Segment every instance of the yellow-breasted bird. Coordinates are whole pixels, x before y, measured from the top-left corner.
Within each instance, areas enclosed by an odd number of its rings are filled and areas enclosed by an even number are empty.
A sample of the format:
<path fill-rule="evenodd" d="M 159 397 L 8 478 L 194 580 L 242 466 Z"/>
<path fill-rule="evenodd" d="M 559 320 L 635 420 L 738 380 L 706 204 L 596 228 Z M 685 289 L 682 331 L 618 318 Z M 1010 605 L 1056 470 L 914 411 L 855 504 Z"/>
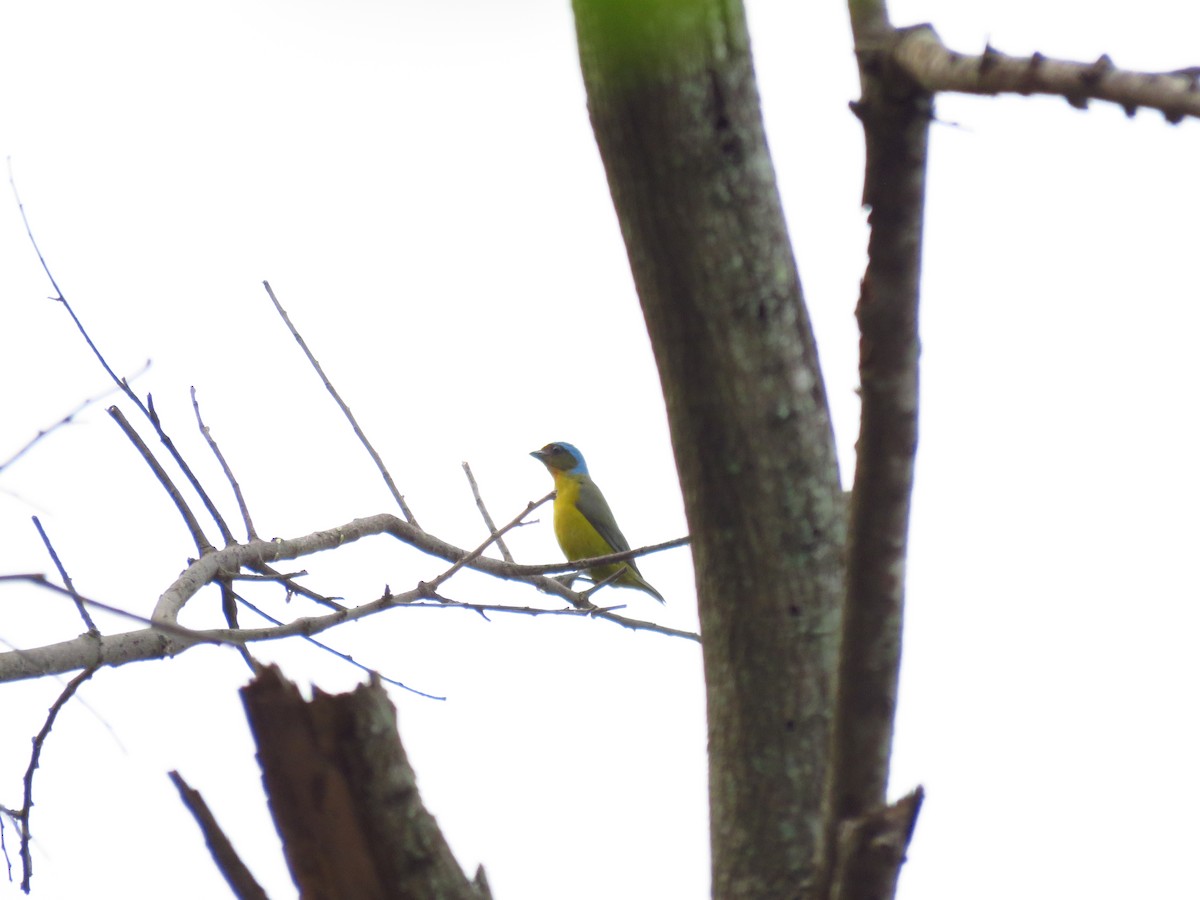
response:
<path fill-rule="evenodd" d="M 583 456 L 577 448 L 566 442 L 554 442 L 530 454 L 544 464 L 554 478 L 556 497 L 554 504 L 554 531 L 561 549 L 570 561 L 600 556 L 632 549 L 621 532 L 605 498 L 590 476 Z M 610 584 L 640 589 L 665 604 L 663 596 L 643 578 L 633 559 L 624 562 L 593 567 L 587 571 L 592 580 L 597 583 L 622 570 Z"/>

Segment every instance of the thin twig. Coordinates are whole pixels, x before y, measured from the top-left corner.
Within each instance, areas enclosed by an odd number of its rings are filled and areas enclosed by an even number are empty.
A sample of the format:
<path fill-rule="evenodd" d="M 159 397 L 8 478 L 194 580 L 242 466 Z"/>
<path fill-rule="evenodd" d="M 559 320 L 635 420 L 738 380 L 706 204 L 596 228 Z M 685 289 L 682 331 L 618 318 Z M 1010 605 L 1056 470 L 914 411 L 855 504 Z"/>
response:
<path fill-rule="evenodd" d="M 48 580 L 44 574 L 37 573 L 0 574 L 0 583 L 21 581 L 31 583 L 49 590 L 69 596 L 91 608 L 144 625 L 149 629 L 188 643 L 216 643 L 236 646 L 239 642 L 235 640 L 216 640 L 205 636 L 205 632 L 194 630 L 169 621 L 156 620 L 66 589 Z M 17 649 L 13 651 L 19 655 L 32 656 L 32 651 Z M 94 643 L 99 635 L 94 636 L 89 634 L 83 638 Z M 68 667 L 68 670 L 80 667 L 77 665 Z"/>
<path fill-rule="evenodd" d="M 112 388 L 102 393 L 86 399 L 53 424 L 38 431 L 24 446 L 19 449 L 8 459 L 0 463 L 0 472 L 10 465 L 14 463 L 39 442 L 59 428 L 72 423 L 76 417 L 89 407 L 119 390 L 119 388 Z M 151 361 L 147 360 L 141 369 L 132 375 L 121 380 L 134 380 L 150 369 Z"/>
<path fill-rule="evenodd" d="M 23 809 L 19 813 L 20 838 L 20 857 L 22 862 L 23 872 L 21 887 L 25 894 L 29 893 L 32 874 L 32 860 L 30 850 L 30 820 L 33 803 L 32 795 L 34 773 L 38 767 L 40 756 L 45 742 L 59 713 L 81 685 L 95 674 L 99 667 L 93 664 L 69 681 L 50 708 L 46 719 L 41 729 L 34 739 L 30 760 L 24 778 Z"/>
<path fill-rule="evenodd" d="M 51 542 L 38 517 L 34 515 L 32 520 L 63 580 L 65 586 L 75 600 L 75 604 L 89 634 L 93 636 L 99 636 L 99 631 L 83 603 L 79 598 L 72 581 Z"/>
<path fill-rule="evenodd" d="M 168 773 L 184 804 L 192 814 L 201 830 L 211 855 L 238 900 L 268 900 L 268 896 L 239 856 L 200 793 L 189 786 L 176 770 Z"/>
<path fill-rule="evenodd" d="M 28 237 L 34 249 L 39 261 L 53 288 L 56 295 L 53 299 L 60 302 L 64 302 L 62 293 L 47 264 L 33 234 L 15 183 L 11 157 L 7 158 L 8 180 Z M 120 387 L 121 381 L 109 367 L 76 318 L 68 305 L 67 309 L 83 334 L 85 339 L 112 379 Z"/>
<path fill-rule="evenodd" d="M 282 573 L 265 564 L 250 562 L 245 564 L 254 571 L 250 573 L 239 573 L 232 576 L 233 580 L 278 582 L 287 592 L 289 603 L 291 595 L 301 596 L 334 610 L 345 610 L 347 607 L 337 601 L 344 598 L 327 597 L 297 583 L 294 579 L 308 575 L 307 570 L 300 570 L 296 572 Z"/>
<path fill-rule="evenodd" d="M 496 527 L 482 498 L 478 486 L 468 462 L 462 461 L 462 467 L 470 485 L 475 501 L 487 528 L 492 533 L 496 533 Z M 502 538 L 498 537 L 495 542 L 504 559 L 508 562 L 515 562 L 513 557 Z"/>
<path fill-rule="evenodd" d="M 493 604 L 478 604 L 441 598 L 438 603 L 422 603 L 418 602 L 405 605 L 410 608 L 456 608 L 483 614 L 489 612 L 527 615 L 533 617 L 550 616 L 587 617 L 609 621 L 629 629 L 646 631 L 701 642 L 701 637 L 697 633 L 672 628 L 648 621 L 634 619 L 615 614 L 615 610 L 624 608 L 624 605 L 609 607 L 596 607 L 591 609 L 571 608 L 562 608 L 549 609 L 534 607 L 522 607 Z"/>
<path fill-rule="evenodd" d="M 357 661 L 349 654 L 339 651 L 309 635 L 300 635 L 306 640 L 319 648 L 360 669 L 378 677 L 383 681 L 392 685 L 428 699 L 444 701 L 447 697 L 429 694 L 382 674 L 378 670 Z M 278 626 L 285 625 L 282 621 L 275 618 L 249 601 L 243 596 L 237 594 L 237 599 L 246 607 L 263 618 Z"/>
<path fill-rule="evenodd" d="M 281 573 L 264 563 L 249 561 L 243 564 L 253 570 L 253 574 L 241 573 L 231 576 L 236 580 L 257 580 L 278 582 L 287 591 L 289 603 L 291 594 L 303 597 L 333 610 L 345 610 L 347 607 L 337 601 L 344 598 L 327 597 L 298 583 L 294 579 L 308 575 L 307 569 L 289 573 Z"/>
<path fill-rule="evenodd" d="M 303 569 L 294 572 L 282 573 L 240 573 L 233 576 L 233 580 L 252 582 L 269 582 L 286 584 L 289 579 L 306 576 L 309 574 L 307 570 Z"/>
<path fill-rule="evenodd" d="M 444 572 L 427 583 L 428 589 L 434 591 L 457 572 L 480 557 L 484 551 L 494 542 L 499 541 L 502 535 L 517 526 L 531 513 L 540 506 L 546 503 L 556 495 L 553 491 L 537 501 L 532 501 L 527 504 L 526 508 L 501 529 L 497 530 L 493 529 L 488 538 L 474 549 L 456 561 Z"/>
<path fill-rule="evenodd" d="M 222 611 L 228 626 L 232 629 L 237 629 L 239 625 L 237 613 L 237 604 L 241 597 L 232 590 L 232 577 L 222 577 L 219 581 L 222 603 Z M 236 644 L 235 649 L 252 674 L 258 673 L 260 665 L 251 653 L 248 647 L 243 644 Z"/>
<path fill-rule="evenodd" d="M 55 293 L 52 299 L 62 305 L 89 347 L 105 371 L 117 386 L 153 425 L 160 440 L 189 482 L 216 523 L 226 544 L 232 543 L 234 539 L 223 518 L 195 475 L 162 427 L 161 422 L 153 409 L 152 398 L 148 397 L 148 403 L 143 403 L 130 387 L 126 379 L 118 377 L 93 341 L 80 320 L 58 286 L 34 237 L 16 187 L 10 158 L 8 168 L 9 180 L 26 232 Z"/>
<path fill-rule="evenodd" d="M 222 576 L 219 580 L 222 599 L 222 612 L 229 627 L 238 628 L 237 611 L 237 596 L 232 589 L 232 577 Z M 255 666 L 251 665 L 252 672 Z"/>
<path fill-rule="evenodd" d="M 195 542 L 199 553 L 203 555 L 215 549 L 204 534 L 196 518 L 166 472 L 145 443 L 133 428 L 118 407 L 112 405 L 107 411 L 138 450 L 176 506 Z"/>
<path fill-rule="evenodd" d="M 0 853 L 3 854 L 6 866 L 6 873 L 8 881 L 11 883 L 12 879 L 12 862 L 5 837 L 4 816 L 14 823 L 19 829 L 18 820 L 15 816 L 13 811 L 4 806 L 0 805 Z"/>
<path fill-rule="evenodd" d="M 190 395 L 198 427 L 203 437 L 216 458 L 233 490 L 247 532 L 248 540 L 256 540 L 257 536 L 240 486 L 220 449 L 201 416 L 195 386 L 190 386 Z M 220 582 L 223 613 L 229 628 L 238 628 L 237 609 L 238 595 L 233 591 L 230 577 L 223 577 Z M 246 646 L 238 646 L 237 651 L 252 673 L 257 672 L 259 666 Z"/>
<path fill-rule="evenodd" d="M 253 540 L 258 538 L 239 483 L 235 477 L 226 459 L 211 434 L 210 429 L 203 421 L 198 403 L 195 386 L 190 386 L 190 394 L 198 426 L 202 435 L 219 463 L 235 495 L 246 530 L 248 539 Z"/>
<path fill-rule="evenodd" d="M 591 596 L 597 591 L 606 586 L 614 582 L 624 574 L 628 568 L 627 566 L 621 566 L 599 581 L 593 583 L 593 586 L 583 593 L 583 596 L 590 601 Z"/>
<path fill-rule="evenodd" d="M 591 568 L 605 566 L 653 554 L 662 551 L 690 545 L 691 537 L 686 536 L 672 540 L 625 551 L 616 552 L 600 556 L 563 563 L 523 567 L 518 568 L 534 570 L 539 574 L 550 574 L 558 572 L 581 572 Z"/>
<path fill-rule="evenodd" d="M 343 401 L 302 337 L 277 299 L 269 283 L 264 280 L 263 285 L 277 311 L 326 388 L 350 423 L 355 434 L 370 455 L 407 522 L 418 527 L 415 518 L 395 484 L 380 456 L 364 434 L 347 404 Z"/>
<path fill-rule="evenodd" d="M 257 573 L 261 573 L 263 577 L 278 581 L 285 588 L 289 595 L 301 596 L 335 611 L 343 611 L 348 608 L 337 601 L 342 597 L 335 598 L 323 595 L 294 581 L 292 576 L 283 575 L 274 571 L 271 567 L 264 564 L 248 564 Z"/>

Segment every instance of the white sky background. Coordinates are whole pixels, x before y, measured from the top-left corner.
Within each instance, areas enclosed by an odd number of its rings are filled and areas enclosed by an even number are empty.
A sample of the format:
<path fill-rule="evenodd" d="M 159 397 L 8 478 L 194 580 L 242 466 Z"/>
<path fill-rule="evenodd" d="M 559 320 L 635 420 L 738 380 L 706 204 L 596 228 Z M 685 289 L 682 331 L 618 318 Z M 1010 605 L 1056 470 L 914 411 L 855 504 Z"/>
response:
<path fill-rule="evenodd" d="M 272 310 L 259 282 L 268 279 L 379 449 L 424 527 L 467 547 L 484 533 L 459 465 L 469 459 L 495 516 L 505 520 L 551 485 L 528 451 L 554 439 L 579 444 L 635 546 L 686 533 L 658 382 L 584 105 L 568 3 L 558 2 L 105 4 L 18 1 L 0 14 L 0 153 L 11 157 L 28 214 L 57 280 L 118 373 L 154 364 L 137 382 L 233 523 L 237 511 L 192 422 L 188 385 L 241 481 L 263 536 L 294 536 L 393 508 L 377 474 Z M 1194 897 L 1200 743 L 1196 718 L 1195 457 L 1197 128 L 1098 106 L 1083 114 L 1056 100 L 943 98 L 932 143 L 923 301 L 923 410 L 894 793 L 922 782 L 929 792 L 901 884 L 903 898 Z M 698 646 L 596 622 L 398 610 L 326 635 L 332 644 L 447 703 L 392 691 L 425 798 L 467 868 L 484 862 L 497 898 L 703 898 L 708 892 L 704 706 Z M 43 755 L 35 795 L 35 897 L 213 898 L 226 890 L 164 772 L 175 767 L 203 794 L 273 898 L 294 896 L 265 806 L 237 691 L 248 675 L 233 651 L 210 649 L 97 674 L 60 718 Z M 749 3 L 768 130 L 835 411 L 847 481 L 856 430 L 854 305 L 864 257 L 860 128 L 846 107 L 858 90 L 843 4 Z M 195 551 L 177 515 L 100 404 L 0 475 L 0 572 L 51 570 L 28 517 L 39 514 L 82 593 L 145 614 Z M 1162 70 L 1199 64 L 1200 8 L 1174 2 L 930 2 L 893 2 L 896 23 L 931 21 L 954 48 L 1032 52 Z M 107 383 L 49 290 L 11 204 L 0 204 L 0 458 Z M 360 602 L 438 574 L 441 565 L 382 538 L 305 562 L 312 586 Z M 0 803 L 17 806 L 30 740 L 62 684 L 50 679 L 0 687 Z M 12 585 L 0 590 L 0 639 L 23 648 L 72 637 L 82 627 L 68 602 Z M 665 609 L 634 591 L 610 592 L 630 615 L 695 628 L 694 592 L 686 550 L 647 558 L 644 573 L 669 599 Z M 259 648 L 300 683 L 347 690 L 361 674 L 300 642 Z M 447 584 L 454 599 L 524 603 L 537 597 L 468 573 Z M 509 541 L 523 562 L 559 560 L 546 517 Z M 184 622 L 220 624 L 215 591 L 193 600 Z M 281 617 L 293 614 L 274 589 L 254 595 Z"/>

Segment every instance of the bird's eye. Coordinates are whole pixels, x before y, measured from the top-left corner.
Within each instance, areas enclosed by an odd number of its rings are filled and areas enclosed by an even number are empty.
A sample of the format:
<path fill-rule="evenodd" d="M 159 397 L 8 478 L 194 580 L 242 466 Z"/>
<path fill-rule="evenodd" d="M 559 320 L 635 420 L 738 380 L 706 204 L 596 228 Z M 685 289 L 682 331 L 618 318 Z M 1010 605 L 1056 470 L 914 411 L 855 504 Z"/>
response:
<path fill-rule="evenodd" d="M 552 443 L 544 447 L 543 450 L 550 453 L 557 453 L 562 452 L 563 449 L 561 445 L 556 443 Z"/>

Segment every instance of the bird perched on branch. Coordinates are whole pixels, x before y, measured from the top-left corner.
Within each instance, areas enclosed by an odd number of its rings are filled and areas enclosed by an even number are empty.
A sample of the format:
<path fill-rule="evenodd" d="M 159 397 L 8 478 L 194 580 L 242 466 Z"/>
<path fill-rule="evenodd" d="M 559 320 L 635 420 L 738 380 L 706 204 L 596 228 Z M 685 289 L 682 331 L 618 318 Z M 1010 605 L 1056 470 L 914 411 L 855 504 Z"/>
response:
<path fill-rule="evenodd" d="M 554 505 L 554 531 L 559 544 L 567 559 L 573 561 L 629 550 L 630 546 L 618 527 L 606 500 L 590 476 L 583 456 L 577 448 L 566 442 L 554 442 L 530 454 L 545 465 L 554 479 L 556 494 Z M 620 572 L 609 584 L 640 589 L 665 604 L 663 596 L 643 578 L 634 559 L 623 562 L 593 567 L 587 571 L 592 580 L 598 583 Z"/>

